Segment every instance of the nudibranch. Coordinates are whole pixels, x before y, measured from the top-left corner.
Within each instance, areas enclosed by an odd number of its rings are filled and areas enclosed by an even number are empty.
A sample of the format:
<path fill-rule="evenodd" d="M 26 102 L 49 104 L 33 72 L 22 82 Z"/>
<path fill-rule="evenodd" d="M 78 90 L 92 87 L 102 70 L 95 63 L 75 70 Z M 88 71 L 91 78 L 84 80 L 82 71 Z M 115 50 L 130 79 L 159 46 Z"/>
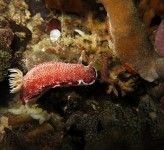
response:
<path fill-rule="evenodd" d="M 24 77 L 22 72 L 18 69 L 10 69 L 8 70 L 12 73 L 8 76 L 10 77 L 9 82 L 11 89 L 10 93 L 15 93 L 19 91 L 20 91 L 20 98 L 23 103 L 23 104 L 27 104 L 29 102 L 34 98 L 41 94 L 44 89 L 50 88 L 54 88 L 58 86 L 74 86 L 83 84 L 84 85 L 90 85 L 94 83 L 97 76 L 97 72 L 95 68 L 90 65 L 86 66 L 80 63 L 76 64 L 57 62 L 44 62 L 44 63 L 36 65 L 35 65 Z"/>

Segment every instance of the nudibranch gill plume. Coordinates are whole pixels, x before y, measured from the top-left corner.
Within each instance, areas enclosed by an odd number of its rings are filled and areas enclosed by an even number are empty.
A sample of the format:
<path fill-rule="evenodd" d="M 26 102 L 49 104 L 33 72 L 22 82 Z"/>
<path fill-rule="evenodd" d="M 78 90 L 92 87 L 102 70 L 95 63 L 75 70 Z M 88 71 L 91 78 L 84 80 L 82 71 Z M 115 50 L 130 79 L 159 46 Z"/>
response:
<path fill-rule="evenodd" d="M 9 82 L 11 89 L 10 93 L 15 93 L 19 91 L 20 91 L 20 97 L 21 101 L 25 104 L 35 97 L 41 94 L 41 92 L 45 89 L 50 88 L 54 88 L 58 86 L 74 86 L 83 84 L 84 85 L 89 85 L 94 83 L 97 76 L 97 72 L 95 68 L 90 65 L 86 66 L 80 63 L 76 64 L 57 62 L 44 62 L 44 63 L 36 65 L 35 65 L 24 77 L 22 72 L 18 69 L 13 68 L 8 70 L 12 73 L 8 76 L 10 77 Z"/>

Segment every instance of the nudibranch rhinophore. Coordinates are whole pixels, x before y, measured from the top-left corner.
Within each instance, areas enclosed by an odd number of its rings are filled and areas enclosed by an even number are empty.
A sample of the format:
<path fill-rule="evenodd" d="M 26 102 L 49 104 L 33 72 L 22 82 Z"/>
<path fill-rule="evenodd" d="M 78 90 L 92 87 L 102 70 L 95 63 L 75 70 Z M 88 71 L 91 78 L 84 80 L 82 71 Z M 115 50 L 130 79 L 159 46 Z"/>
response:
<path fill-rule="evenodd" d="M 90 65 L 86 66 L 80 63 L 76 64 L 57 62 L 44 62 L 44 63 L 37 65 L 35 65 L 24 77 L 22 72 L 18 69 L 10 69 L 8 70 L 12 73 L 8 76 L 10 77 L 9 82 L 11 89 L 10 93 L 15 93 L 19 91 L 20 91 L 20 97 L 21 101 L 25 104 L 29 102 L 32 99 L 40 94 L 41 94 L 42 90 L 46 89 L 47 88 L 54 88 L 58 86 L 74 86 L 83 84 L 84 85 L 90 85 L 94 83 L 96 79 L 97 75 L 97 72 L 95 68 Z"/>

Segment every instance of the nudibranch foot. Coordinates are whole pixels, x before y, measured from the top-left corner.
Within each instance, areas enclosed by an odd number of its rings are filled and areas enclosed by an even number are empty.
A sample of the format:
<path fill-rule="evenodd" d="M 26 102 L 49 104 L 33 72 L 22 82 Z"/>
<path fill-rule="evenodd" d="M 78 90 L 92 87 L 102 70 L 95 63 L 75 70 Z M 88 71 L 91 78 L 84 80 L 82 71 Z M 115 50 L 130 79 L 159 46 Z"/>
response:
<path fill-rule="evenodd" d="M 39 121 L 39 124 L 41 124 L 49 120 L 50 119 L 51 119 L 52 114 L 47 112 L 48 111 L 41 109 L 43 108 L 40 108 L 35 105 L 29 106 L 31 105 L 26 104 L 25 105 L 21 105 L 21 107 L 17 109 L 9 109 L 9 112 L 15 115 L 26 114 L 30 115 L 32 118 Z"/>
<path fill-rule="evenodd" d="M 18 69 L 14 68 L 12 69 L 8 69 L 9 73 L 10 72 L 12 73 L 8 76 L 10 77 L 9 81 L 10 89 L 11 87 L 10 93 L 15 93 L 19 91 L 20 91 L 21 88 L 23 84 L 23 73 Z"/>

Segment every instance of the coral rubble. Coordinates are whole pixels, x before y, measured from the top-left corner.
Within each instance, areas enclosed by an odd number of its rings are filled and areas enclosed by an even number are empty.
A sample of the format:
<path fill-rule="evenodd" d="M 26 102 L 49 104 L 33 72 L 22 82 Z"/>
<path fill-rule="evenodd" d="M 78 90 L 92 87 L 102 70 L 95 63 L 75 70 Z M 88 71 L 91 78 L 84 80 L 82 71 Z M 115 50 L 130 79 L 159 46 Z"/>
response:
<path fill-rule="evenodd" d="M 59 115 L 55 115 L 47 122 L 39 125 L 37 121 L 33 119 L 28 115 L 24 114 L 17 116 L 8 113 L 4 115 L 1 119 L 1 140 L 2 138 L 1 145 L 3 147 L 9 145 L 9 149 L 12 145 L 12 148 L 21 148 L 25 149 L 34 148 L 42 149 L 47 146 L 50 149 L 63 149 L 67 148 L 74 149 L 86 149 L 91 150 L 100 149 L 105 150 L 110 148 L 120 150 L 123 148 L 129 150 L 134 149 L 138 150 L 143 149 L 159 149 L 159 150 L 164 148 L 163 142 L 164 136 L 164 121 L 164 115 L 162 110 L 157 103 L 152 102 L 151 96 L 146 95 L 142 96 L 138 106 L 136 107 L 130 107 L 127 105 L 114 103 L 106 99 L 108 97 L 100 98 L 96 103 L 92 102 L 90 104 L 86 101 L 83 107 L 81 105 L 81 109 L 76 109 L 78 106 L 80 96 L 79 98 L 77 95 L 71 94 L 72 98 L 78 100 L 76 105 L 72 103 L 69 104 L 69 111 L 72 113 L 68 113 L 66 119 L 63 114 L 61 118 Z M 87 110 L 86 109 L 87 105 L 93 106 Z M 55 103 L 59 106 L 57 107 L 61 106 L 59 101 Z"/>

